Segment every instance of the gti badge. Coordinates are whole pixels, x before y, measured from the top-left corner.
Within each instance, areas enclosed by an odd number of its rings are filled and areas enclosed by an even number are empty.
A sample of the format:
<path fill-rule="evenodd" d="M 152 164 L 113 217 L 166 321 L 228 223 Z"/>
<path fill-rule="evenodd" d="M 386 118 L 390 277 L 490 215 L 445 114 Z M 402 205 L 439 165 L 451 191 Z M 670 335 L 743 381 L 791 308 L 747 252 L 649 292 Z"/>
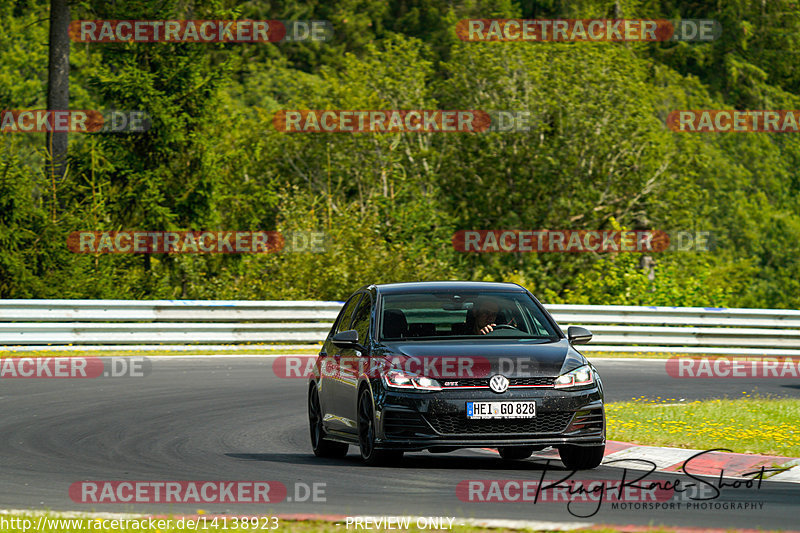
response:
<path fill-rule="evenodd" d="M 505 392 L 508 388 L 509 384 L 509 380 L 504 376 L 500 374 L 495 374 L 497 375 L 492 376 L 489 382 L 490 387 L 493 392 L 497 393 L 501 393 Z"/>

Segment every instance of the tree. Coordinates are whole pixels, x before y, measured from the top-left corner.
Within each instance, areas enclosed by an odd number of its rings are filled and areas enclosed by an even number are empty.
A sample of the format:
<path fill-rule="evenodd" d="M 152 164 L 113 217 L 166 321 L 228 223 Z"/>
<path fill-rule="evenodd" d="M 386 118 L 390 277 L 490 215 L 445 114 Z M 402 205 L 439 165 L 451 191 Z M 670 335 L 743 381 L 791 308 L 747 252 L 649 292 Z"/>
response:
<path fill-rule="evenodd" d="M 47 109 L 52 110 L 69 110 L 69 64 L 70 42 L 68 31 L 70 22 L 70 13 L 67 0 L 51 0 L 50 14 L 48 84 Z M 47 168 L 52 181 L 60 181 L 66 173 L 68 132 L 55 132 L 49 131 L 46 136 L 47 152 L 49 158 Z"/>

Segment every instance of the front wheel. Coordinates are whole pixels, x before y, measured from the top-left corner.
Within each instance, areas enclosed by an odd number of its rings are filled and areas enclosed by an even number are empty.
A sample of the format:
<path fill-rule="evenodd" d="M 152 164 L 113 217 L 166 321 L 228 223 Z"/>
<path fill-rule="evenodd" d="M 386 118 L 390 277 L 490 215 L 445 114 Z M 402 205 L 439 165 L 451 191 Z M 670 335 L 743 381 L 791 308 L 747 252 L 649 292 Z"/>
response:
<path fill-rule="evenodd" d="M 358 413 L 358 429 L 360 453 L 363 462 L 368 465 L 379 465 L 400 460 L 403 455 L 403 451 L 399 450 L 382 450 L 376 449 L 375 442 L 375 433 L 374 414 L 372 398 L 368 389 L 364 389 L 359 396 Z"/>
<path fill-rule="evenodd" d="M 312 387 L 309 393 L 309 401 L 308 408 L 310 435 L 313 453 L 319 457 L 340 458 L 346 456 L 349 446 L 344 443 L 330 441 L 325 439 L 325 433 L 322 421 L 322 413 L 320 405 L 318 392 L 316 387 Z"/>
<path fill-rule="evenodd" d="M 569 470 L 586 470 L 595 468 L 600 465 L 604 456 L 605 445 L 595 446 L 584 446 L 566 445 L 559 447 L 560 458 L 565 467 Z"/>

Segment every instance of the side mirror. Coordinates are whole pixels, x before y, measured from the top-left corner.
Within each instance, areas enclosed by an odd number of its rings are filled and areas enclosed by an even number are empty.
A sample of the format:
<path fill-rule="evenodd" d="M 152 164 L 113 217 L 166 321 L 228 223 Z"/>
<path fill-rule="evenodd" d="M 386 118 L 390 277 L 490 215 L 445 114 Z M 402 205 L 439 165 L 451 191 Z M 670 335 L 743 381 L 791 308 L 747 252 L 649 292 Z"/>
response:
<path fill-rule="evenodd" d="M 358 332 L 355 330 L 345 330 L 334 335 L 331 340 L 334 345 L 343 349 L 363 349 L 361 345 L 358 342 Z"/>
<path fill-rule="evenodd" d="M 579 326 L 570 326 L 568 329 L 567 336 L 570 343 L 576 345 L 583 344 L 587 344 L 591 340 L 593 336 L 591 332 L 587 329 L 583 327 Z"/>

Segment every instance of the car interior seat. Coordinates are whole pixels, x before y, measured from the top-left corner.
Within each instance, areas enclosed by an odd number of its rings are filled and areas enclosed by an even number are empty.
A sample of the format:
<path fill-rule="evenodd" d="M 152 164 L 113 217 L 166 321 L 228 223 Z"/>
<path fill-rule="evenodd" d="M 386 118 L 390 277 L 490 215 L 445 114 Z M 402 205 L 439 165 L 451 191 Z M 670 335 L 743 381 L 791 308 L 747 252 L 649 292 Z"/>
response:
<path fill-rule="evenodd" d="M 436 327 L 434 323 L 412 323 L 408 325 L 409 329 L 409 336 L 418 337 L 436 336 Z"/>
<path fill-rule="evenodd" d="M 383 316 L 383 338 L 404 338 L 408 336 L 408 323 L 404 312 L 399 309 L 385 309 Z"/>

